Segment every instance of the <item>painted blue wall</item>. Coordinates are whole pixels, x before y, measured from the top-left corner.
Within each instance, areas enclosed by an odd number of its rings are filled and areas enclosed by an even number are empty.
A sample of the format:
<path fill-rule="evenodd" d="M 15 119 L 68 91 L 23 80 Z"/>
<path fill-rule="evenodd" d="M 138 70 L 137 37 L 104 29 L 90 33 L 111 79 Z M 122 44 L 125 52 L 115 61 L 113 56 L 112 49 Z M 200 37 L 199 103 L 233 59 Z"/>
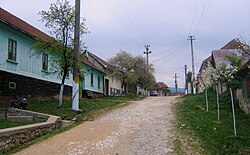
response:
<path fill-rule="evenodd" d="M 84 78 L 82 78 L 82 90 L 88 90 L 99 93 L 103 94 L 104 93 L 103 89 L 104 91 L 104 76 L 105 74 L 85 64 L 84 63 L 81 69 L 82 72 L 84 72 Z M 91 85 L 91 73 L 93 73 L 93 85 Z M 98 77 L 100 77 L 100 87 L 98 87 Z"/>
<path fill-rule="evenodd" d="M 12 73 L 21 75 L 38 79 L 43 80 L 44 80 L 56 83 L 61 83 L 61 79 L 59 77 L 58 79 L 58 74 L 49 74 L 49 76 L 46 72 L 42 71 L 42 55 L 41 53 L 37 53 L 32 49 L 32 45 L 33 45 L 35 41 L 32 37 L 9 26 L 4 23 L 0 22 L 0 70 L 6 71 Z M 15 40 L 17 43 L 17 47 L 16 62 L 9 61 L 8 58 L 8 42 L 9 38 Z M 48 67 L 51 68 L 51 65 L 50 60 L 54 59 L 57 56 L 47 52 L 49 61 Z M 71 84 L 72 74 L 70 77 L 66 79 L 66 85 L 73 85 Z"/>

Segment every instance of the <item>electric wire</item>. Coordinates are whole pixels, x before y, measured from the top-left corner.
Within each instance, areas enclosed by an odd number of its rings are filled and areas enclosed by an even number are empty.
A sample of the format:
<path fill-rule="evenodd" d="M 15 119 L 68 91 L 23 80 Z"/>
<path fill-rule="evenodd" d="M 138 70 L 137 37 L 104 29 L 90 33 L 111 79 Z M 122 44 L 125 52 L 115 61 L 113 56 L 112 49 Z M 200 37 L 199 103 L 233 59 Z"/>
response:
<path fill-rule="evenodd" d="M 129 0 L 129 4 L 133 14 L 136 22 L 138 26 L 139 30 L 142 30 L 138 32 L 142 33 L 141 34 L 145 42 L 147 41 L 147 40 L 144 33 L 143 33 L 141 24 L 139 20 L 135 11 L 134 6 L 131 0 Z"/>
<path fill-rule="evenodd" d="M 138 39 L 135 39 L 138 44 L 141 44 L 139 40 L 141 40 L 145 42 L 145 40 L 146 40 L 144 36 L 145 36 L 143 32 L 141 31 L 140 30 L 140 26 L 136 25 L 134 21 L 138 21 L 139 23 L 139 20 L 135 18 L 137 17 L 135 13 L 131 7 L 125 7 L 123 3 L 119 0 L 117 1 L 120 6 L 121 7 L 115 7 L 111 1 L 112 0 L 107 0 L 116 14 L 119 18 L 120 21 L 122 21 L 124 26 L 125 26 L 129 33 L 134 34 L 140 38 L 138 41 Z M 135 19 L 133 22 L 131 15 L 130 16 L 129 12 L 133 12 L 135 14 L 133 15 Z M 119 13 L 118 8 L 120 8 L 122 13 Z M 130 10 L 132 11 L 127 11 Z M 125 19 L 127 20 L 124 20 Z"/>
<path fill-rule="evenodd" d="M 195 29 L 194 32 L 194 33 L 197 37 L 199 30 L 200 32 L 200 29 L 203 23 L 209 7 L 210 1 L 211 0 L 205 0 L 204 5 L 203 5 L 201 13 Z"/>
<path fill-rule="evenodd" d="M 124 21 L 122 17 L 120 15 L 117 10 L 111 2 L 110 0 L 106 0 L 106 2 L 108 2 L 114 12 L 119 19 L 119 21 Z M 119 22 L 125 29 L 129 34 L 130 32 L 130 31 L 126 24 Z"/>
<path fill-rule="evenodd" d="M 198 0 L 196 0 L 194 12 L 191 24 L 190 29 L 188 35 L 190 35 L 193 28 L 194 18 L 195 20 L 197 10 L 198 2 Z"/>

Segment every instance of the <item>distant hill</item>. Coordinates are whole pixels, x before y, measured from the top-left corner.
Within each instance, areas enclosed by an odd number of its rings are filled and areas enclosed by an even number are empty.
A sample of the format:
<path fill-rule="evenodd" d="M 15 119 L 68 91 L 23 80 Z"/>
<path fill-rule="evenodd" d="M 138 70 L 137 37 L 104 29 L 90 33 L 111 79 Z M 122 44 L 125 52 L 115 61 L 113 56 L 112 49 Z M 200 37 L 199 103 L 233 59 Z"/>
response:
<path fill-rule="evenodd" d="M 172 93 L 176 93 L 175 87 L 169 87 L 169 88 L 171 92 Z M 185 88 L 178 88 L 178 92 L 183 93 L 185 93 Z"/>

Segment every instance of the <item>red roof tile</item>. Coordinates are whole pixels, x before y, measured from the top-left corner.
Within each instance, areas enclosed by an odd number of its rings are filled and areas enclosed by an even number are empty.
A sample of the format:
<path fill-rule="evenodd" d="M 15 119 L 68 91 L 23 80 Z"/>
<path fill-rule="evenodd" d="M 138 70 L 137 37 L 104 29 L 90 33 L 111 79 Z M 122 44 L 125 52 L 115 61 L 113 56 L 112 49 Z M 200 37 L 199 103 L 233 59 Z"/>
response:
<path fill-rule="evenodd" d="M 220 49 L 238 49 L 241 44 L 238 40 L 234 39 L 229 42 L 223 47 Z"/>
<path fill-rule="evenodd" d="M 157 83 L 160 89 L 168 89 L 168 86 L 163 82 L 159 82 Z"/>
<path fill-rule="evenodd" d="M 91 52 L 88 51 L 88 53 L 92 54 L 95 58 L 96 59 L 100 62 L 105 66 L 105 69 L 108 65 L 108 62 L 105 61 L 96 55 Z"/>
<path fill-rule="evenodd" d="M 0 21 L 5 23 L 16 29 L 25 33 L 33 37 L 44 40 L 44 39 L 49 38 L 51 37 L 29 24 L 17 17 L 10 13 L 6 11 L 0 7 Z"/>
<path fill-rule="evenodd" d="M 208 66 L 208 62 L 211 62 L 212 60 L 212 56 L 209 56 L 209 57 L 205 59 L 202 63 L 200 68 L 199 73 L 201 73 L 203 69 L 204 69 Z"/>
<path fill-rule="evenodd" d="M 86 58 L 85 54 L 81 54 L 80 59 L 83 63 L 99 71 L 103 73 L 104 73 L 106 72 L 100 69 L 91 62 Z"/>
<path fill-rule="evenodd" d="M 216 64 L 217 63 L 224 63 L 222 62 L 227 63 L 229 61 L 228 58 L 228 56 L 233 55 L 237 56 L 239 53 L 239 51 L 235 49 L 224 49 L 222 50 L 213 50 L 212 53 L 213 58 Z"/>

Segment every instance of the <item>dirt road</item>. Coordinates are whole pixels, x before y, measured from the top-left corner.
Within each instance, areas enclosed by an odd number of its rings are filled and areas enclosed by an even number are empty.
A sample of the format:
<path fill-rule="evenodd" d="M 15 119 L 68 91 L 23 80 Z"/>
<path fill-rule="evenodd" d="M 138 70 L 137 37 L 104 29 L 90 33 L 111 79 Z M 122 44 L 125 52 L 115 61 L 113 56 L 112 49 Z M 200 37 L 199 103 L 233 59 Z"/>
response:
<path fill-rule="evenodd" d="M 64 155 L 77 155 L 81 154 L 88 155 L 100 155 L 104 154 L 119 155 L 136 155 L 169 154 L 173 154 L 173 144 L 174 136 L 172 124 L 174 117 L 171 108 L 175 101 L 176 97 L 149 97 L 146 99 L 115 110 L 109 113 L 108 113 L 94 121 L 85 122 L 70 130 L 50 138 L 32 146 L 16 154 L 21 155 Z"/>

